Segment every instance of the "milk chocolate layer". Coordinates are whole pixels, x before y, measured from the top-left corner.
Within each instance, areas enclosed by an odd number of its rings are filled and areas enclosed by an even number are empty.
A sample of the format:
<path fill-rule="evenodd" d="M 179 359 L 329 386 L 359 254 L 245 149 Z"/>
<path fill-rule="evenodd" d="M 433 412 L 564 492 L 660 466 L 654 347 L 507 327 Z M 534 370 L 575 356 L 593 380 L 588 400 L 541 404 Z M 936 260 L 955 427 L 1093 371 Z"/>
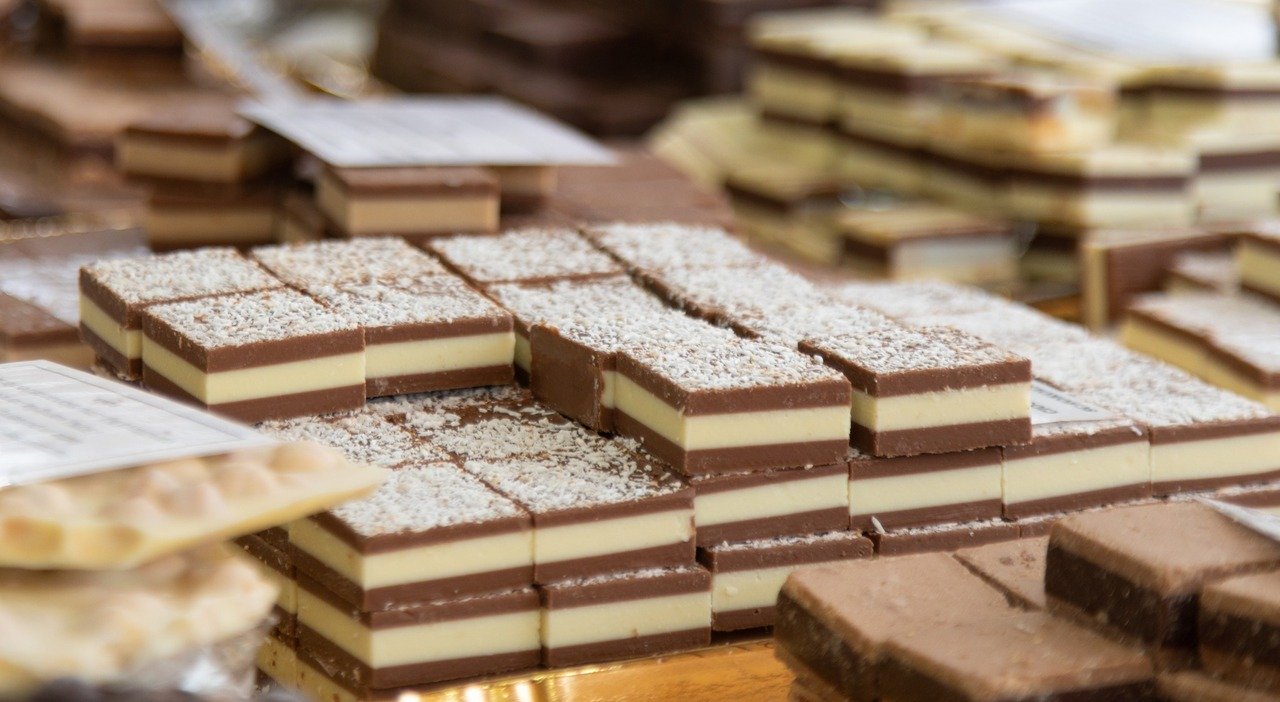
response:
<path fill-rule="evenodd" d="M 875 524 L 873 518 L 885 529 L 895 529 L 919 527 L 940 524 L 950 524 L 993 519 L 1001 516 L 1002 504 L 1000 498 L 973 502 L 934 506 L 890 512 L 880 512 L 862 515 L 853 515 L 851 528 L 867 532 L 875 531 Z"/>
<path fill-rule="evenodd" d="M 1216 653 L 1219 660 L 1234 660 L 1239 662 L 1232 668 L 1238 668 L 1243 673 L 1255 663 L 1275 669 L 1280 669 L 1280 628 L 1264 621 L 1244 618 L 1220 612 L 1202 612 L 1199 619 L 1198 632 L 1199 645 L 1202 651 L 1207 649 Z"/>
<path fill-rule="evenodd" d="M 136 379 L 142 376 L 142 363 L 141 358 L 128 359 L 86 326 L 81 324 L 79 330 L 79 334 L 82 341 L 89 346 L 96 356 L 114 370 L 130 379 Z"/>
<path fill-rule="evenodd" d="M 793 599 L 784 590 L 779 596 L 774 613 L 774 637 L 779 657 L 785 661 L 794 658 L 817 677 L 840 690 L 852 700 L 874 700 L 874 666 L 822 620 Z"/>
<path fill-rule="evenodd" d="M 1078 511 L 1089 508 L 1145 498 L 1151 495 L 1151 485 L 1143 484 L 1124 486 L 1023 502 L 1004 504 L 1003 516 L 1008 519 L 1018 519 L 1038 515 Z"/>
<path fill-rule="evenodd" d="M 266 420 L 324 414 L 359 408 L 365 403 L 365 389 L 363 385 L 351 386 L 220 404 L 206 405 L 149 367 L 143 367 L 143 384 L 149 389 L 207 409 L 211 412 L 242 421 L 252 423 Z"/>
<path fill-rule="evenodd" d="M 458 540 L 490 536 L 527 530 L 532 525 L 528 516 L 520 515 L 478 523 L 462 523 L 433 529 L 428 532 L 407 532 L 377 535 L 372 537 L 362 536 L 351 529 L 348 524 L 338 519 L 327 511 L 309 517 L 333 536 L 363 554 L 381 554 L 408 548 L 432 545 Z"/>
<path fill-rule="evenodd" d="M 614 553 L 557 562 L 535 564 L 535 582 L 542 584 L 590 574 L 608 573 L 654 567 L 673 567 L 694 563 L 696 550 L 695 542 L 692 538 L 685 542 L 665 545 L 618 553 Z"/>
<path fill-rule="evenodd" d="M 881 534 L 877 532 L 869 534 L 876 546 L 877 554 L 887 556 L 936 551 L 952 551 L 961 548 L 981 545 L 1018 538 L 1020 534 L 1019 528 L 1014 523 L 999 523 L 995 524 L 984 524 L 973 527 L 962 525 L 952 528 L 905 530 Z"/>
<path fill-rule="evenodd" d="M 984 466 L 994 466 L 1000 464 L 1000 449 L 995 447 L 973 450 L 934 454 L 923 454 L 890 458 L 860 457 L 849 462 L 852 480 L 894 477 Z"/>
<path fill-rule="evenodd" d="M 366 392 L 369 397 L 380 397 L 414 393 L 495 385 L 506 385 L 514 382 L 514 371 L 512 365 L 499 365 L 428 373 L 366 379 Z"/>
<path fill-rule="evenodd" d="M 1131 426 L 1118 426 L 1091 433 L 1062 434 L 1054 436 L 1038 437 L 1030 444 L 1004 447 L 1003 455 L 1006 460 L 1011 460 L 1106 447 L 1130 443 L 1146 442 L 1146 432 Z"/>
<path fill-rule="evenodd" d="M 758 548 L 724 549 L 708 548 L 699 550 L 698 560 L 714 573 L 721 573 L 745 571 L 786 566 L 792 566 L 871 557 L 874 547 L 869 539 L 851 534 L 849 539 L 835 540 L 820 540 L 807 543 L 793 544 L 780 543 Z"/>
<path fill-rule="evenodd" d="M 847 508 L 839 507 L 800 513 L 710 525 L 698 525 L 696 532 L 698 546 L 709 546 L 717 543 L 845 530 L 849 528 Z"/>
<path fill-rule="evenodd" d="M 1033 435 L 1029 417 L 975 423 L 924 428 L 874 432 L 857 424 L 852 425 L 852 443 L 860 450 L 879 456 L 892 457 L 931 453 L 940 453 L 996 446 L 1007 446 L 1029 443 Z"/>
<path fill-rule="evenodd" d="M 776 616 L 776 606 L 772 606 L 712 613 L 712 630 L 719 632 L 735 632 L 745 630 L 772 626 Z"/>
<path fill-rule="evenodd" d="M 621 434 L 638 438 L 649 452 L 687 474 L 698 474 L 755 470 L 779 466 L 825 465 L 840 461 L 849 448 L 845 441 L 829 441 L 787 444 L 781 444 L 687 451 L 622 412 L 615 412 L 615 429 Z"/>
<path fill-rule="evenodd" d="M 924 369 L 893 373 L 877 373 L 853 364 L 846 360 L 802 341 L 801 350 L 822 357 L 828 365 L 843 373 L 854 388 L 874 397 L 890 397 L 969 388 L 983 388 L 996 385 L 1031 382 L 1031 362 L 1025 359 L 974 366 Z"/>
<path fill-rule="evenodd" d="M 1250 474 L 1246 476 L 1231 476 L 1191 480 L 1168 481 L 1153 483 L 1151 487 L 1151 495 L 1170 495 L 1180 493 L 1200 491 L 1239 485 L 1242 481 L 1255 482 L 1267 482 L 1280 479 L 1280 469 L 1263 473 Z"/>
<path fill-rule="evenodd" d="M 618 640 L 544 649 L 542 658 L 543 664 L 552 667 L 561 667 L 631 658 L 643 657 L 710 646 L 710 627 L 703 629 L 648 635 Z"/>
<path fill-rule="evenodd" d="M 706 570 L 696 567 L 674 570 L 656 577 L 621 577 L 583 585 L 573 580 L 548 583 L 541 588 L 541 601 L 544 609 L 553 610 L 646 599 L 691 593 L 706 592 L 710 586 L 710 575 Z"/>
<path fill-rule="evenodd" d="M 364 348 L 364 332 L 358 328 L 325 334 L 316 334 L 228 347 L 208 348 L 189 342 L 171 327 L 152 317 L 144 319 L 144 333 L 154 342 L 205 373 L 211 373 L 260 367 L 343 354 L 360 353 Z"/>

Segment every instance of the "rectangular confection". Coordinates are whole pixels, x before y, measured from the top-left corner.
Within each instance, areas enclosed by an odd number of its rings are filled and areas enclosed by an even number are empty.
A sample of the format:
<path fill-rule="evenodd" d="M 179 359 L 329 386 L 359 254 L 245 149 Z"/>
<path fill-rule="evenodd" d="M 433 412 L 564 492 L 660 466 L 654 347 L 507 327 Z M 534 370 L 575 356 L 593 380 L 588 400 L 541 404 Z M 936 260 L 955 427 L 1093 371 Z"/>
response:
<path fill-rule="evenodd" d="M 695 491 L 695 518 L 698 546 L 705 547 L 722 542 L 848 530 L 849 495 L 846 485 L 848 478 L 848 466 L 842 462 L 829 465 L 703 475 L 693 477 L 690 481 Z"/>
<path fill-rule="evenodd" d="M 185 301 L 153 306 L 144 311 L 142 351 L 144 384 L 150 389 L 201 405 L 215 412 L 249 422 L 358 408 L 364 404 L 365 347 L 361 328 L 307 297 L 289 289 Z"/>
<path fill-rule="evenodd" d="M 1008 301 L 975 287 L 958 285 L 937 281 L 888 282 L 859 281 L 841 284 L 828 289 L 833 297 L 846 303 L 866 307 L 880 312 L 894 319 L 909 320 L 916 317 L 970 314 L 1008 308 Z"/>
<path fill-rule="evenodd" d="M 920 628 L 938 628 L 974 618 L 989 618 L 1005 614 L 1009 607 L 1004 596 L 947 554 L 924 554 L 890 559 L 867 559 L 802 569 L 789 576 L 777 600 L 774 632 L 777 654 L 790 668 L 801 670 L 835 688 L 848 699 L 869 700 L 878 698 L 877 672 L 887 641 Z"/>
<path fill-rule="evenodd" d="M 1209 584 L 1200 592 L 1200 610 L 1198 631 L 1200 659 L 1208 671 L 1250 687 L 1280 693 L 1280 656 L 1276 643 L 1280 638 L 1280 574 L 1275 572 L 1241 576 Z"/>
<path fill-rule="evenodd" d="M 1193 652 L 1197 643 L 1198 595 L 1204 584 L 1232 576 L 1280 568 L 1280 545 L 1246 528 L 1200 503 L 1166 503 L 1116 509 L 1070 516 L 1059 521 L 1051 531 L 1044 586 L 1050 605 L 1055 609 L 1104 622 L 1116 631 L 1161 649 Z"/>
<path fill-rule="evenodd" d="M 1139 297 L 1130 304 L 1121 327 L 1121 340 L 1127 347 L 1177 366 L 1192 374 L 1204 377 L 1207 364 L 1208 348 L 1215 336 L 1225 333 L 1247 333 L 1252 328 L 1264 328 L 1280 322 L 1280 309 L 1253 297 L 1210 293 L 1195 293 L 1176 296 L 1153 294 Z"/>
<path fill-rule="evenodd" d="M 1263 226 L 1254 231 L 1245 233 L 1241 236 L 1237 257 L 1242 288 L 1275 300 L 1280 300 L 1280 235 L 1271 227 Z"/>
<path fill-rule="evenodd" d="M 843 372 L 853 385 L 852 420 L 853 444 L 861 450 L 876 456 L 901 456 L 1026 443 L 1030 438 L 1030 362 L 956 329 L 934 328 L 873 330 L 860 335 L 839 335 L 802 342 L 801 349 L 821 356 L 829 365 Z"/>
<path fill-rule="evenodd" d="M 941 140 L 952 140 L 977 148 L 1028 152 L 1063 151 L 1081 151 L 1105 145 L 1114 138 L 1117 97 L 1113 86 L 1103 81 L 1063 76 L 1048 72 L 1025 72 L 1005 71 L 994 75 L 948 81 L 940 88 L 945 99 L 939 101 L 939 112 L 931 122 L 931 133 Z"/>
<path fill-rule="evenodd" d="M 873 544 L 861 534 L 838 531 L 808 535 L 779 537 L 713 544 L 699 550 L 699 561 L 712 572 L 711 594 L 712 628 L 716 631 L 733 631 L 773 625 L 775 615 L 775 604 L 786 578 L 797 569 L 823 564 L 872 557 Z"/>
<path fill-rule="evenodd" d="M 869 536 L 875 544 L 877 555 L 892 556 L 938 551 L 947 551 L 1017 539 L 1022 533 L 1016 523 L 995 519 L 991 520 L 957 523 L 945 523 L 869 532 Z"/>
<path fill-rule="evenodd" d="M 693 315 L 716 324 L 737 328 L 744 320 L 767 317 L 790 306 L 820 307 L 824 299 L 820 290 L 808 280 L 783 265 L 768 261 L 758 261 L 753 264 L 725 268 L 697 267 L 674 268 L 649 272 L 641 271 L 640 276 L 656 292 L 671 304 L 681 308 Z"/>
<path fill-rule="evenodd" d="M 1257 131 L 1256 126 L 1272 118 L 1280 104 L 1280 75 L 1270 62 L 1212 62 L 1191 65 L 1179 64 L 1155 71 L 1138 84 L 1144 97 L 1145 111 L 1141 125 L 1143 138 L 1177 142 L 1199 132 L 1229 132 L 1248 133 Z"/>
<path fill-rule="evenodd" d="M 572 229 L 519 229 L 492 236 L 477 235 L 436 238 L 426 244 L 427 248 L 436 254 L 454 270 L 473 283 L 483 286 L 499 283 L 521 282 L 525 283 L 548 282 L 566 279 L 586 279 L 619 275 L 624 271 L 616 260 L 594 246 Z"/>
<path fill-rule="evenodd" d="M 329 168 L 319 179 L 316 196 L 320 209 L 351 237 L 378 235 L 400 235 L 417 238 L 462 232 L 493 232 L 497 228 L 499 216 L 499 191 L 497 179 L 480 168 L 458 167 L 389 167 L 385 168 Z"/>
<path fill-rule="evenodd" d="M 881 698 L 905 702 L 930 702 L 943 699 L 970 702 L 1033 702 L 1039 700 L 1156 700 L 1153 666 L 1141 649 L 1117 644 L 1086 628 L 1041 612 L 1026 612 L 919 631 L 913 636 L 896 637 L 888 643 L 879 676 Z"/>
<path fill-rule="evenodd" d="M 289 535 L 298 569 L 341 600 L 362 611 L 380 611 L 422 602 L 478 595 L 528 586 L 533 583 L 533 528 L 527 512 L 451 463 L 415 463 L 397 468 L 373 496 L 290 524 Z"/>
<path fill-rule="evenodd" d="M 261 176 L 285 163 L 290 157 L 289 145 L 283 139 L 237 115 L 228 106 L 224 109 L 178 109 L 162 112 L 130 125 L 119 138 L 116 150 L 116 164 L 126 175 L 152 178 L 227 183 L 247 181 Z"/>
<path fill-rule="evenodd" d="M 1018 242 L 1012 226 L 1004 221 L 971 215 L 957 210 L 934 205 L 908 205 L 889 209 L 850 210 L 841 215 L 838 225 L 843 247 L 843 263 L 862 273 L 896 280 L 927 278 L 948 280 L 956 283 L 985 284 L 1008 281 L 1016 275 Z"/>
<path fill-rule="evenodd" d="M 1275 184 L 1280 175 L 1280 139 L 1273 135 L 1259 134 L 1222 133 L 1218 134 L 1198 134 L 1191 140 L 1198 153 L 1198 167 L 1195 182 L 1195 194 L 1202 221 L 1238 221 L 1253 218 L 1274 216 L 1277 212 L 1277 188 Z"/>
<path fill-rule="evenodd" d="M 711 578 L 707 570 L 697 565 L 626 571 L 579 579 L 570 579 L 547 583 L 541 587 L 543 664 L 558 667 L 651 655 L 707 646 L 710 642 L 711 622 L 710 590 Z"/>
<path fill-rule="evenodd" d="M 511 383 L 514 378 L 514 335 L 512 317 L 493 302 L 458 279 L 447 275 L 397 283 L 369 283 L 310 288 L 311 294 L 326 307 L 363 330 L 365 345 L 365 384 L 368 397 Z"/>
<path fill-rule="evenodd" d="M 536 667 L 539 660 L 539 595 L 532 587 L 468 597 L 442 599 L 373 612 L 360 612 L 305 575 L 299 576 L 299 647 L 306 657 L 314 659 L 340 683 L 362 691 L 408 686 Z"/>
<path fill-rule="evenodd" d="M 1207 381 L 1257 401 L 1273 411 L 1280 411 L 1280 338 L 1266 330 L 1260 333 L 1244 331 L 1239 333 L 1226 333 L 1215 335 L 1206 346 L 1205 363 L 1200 375 Z"/>
<path fill-rule="evenodd" d="M 352 284 L 414 280 L 448 274 L 447 270 L 439 261 L 397 237 L 372 237 L 345 241 L 324 241 L 254 248 L 249 256 L 287 284 L 305 291 L 314 288 Z"/>
<path fill-rule="evenodd" d="M 977 575 L 1004 593 L 1012 604 L 1030 610 L 1044 610 L 1047 604 L 1044 591 L 1045 569 L 1048 544 L 1048 536 L 1039 536 L 995 543 L 962 549 L 955 552 L 955 557 Z"/>
<path fill-rule="evenodd" d="M 235 293 L 280 288 L 282 284 L 261 267 L 228 248 L 217 248 L 140 258 L 109 260 L 88 265 L 80 270 L 80 313 L 82 338 L 113 371 L 130 380 L 141 378 L 142 336 L 141 316 L 146 307 L 153 304 Z"/>
<path fill-rule="evenodd" d="M 687 474 L 839 463 L 847 451 L 849 384 L 843 377 L 803 354 L 766 344 L 739 339 L 726 331 L 717 335 L 709 331 L 695 341 L 627 349 L 618 359 L 615 423 L 620 434 L 639 439 L 646 449 Z"/>
<path fill-rule="evenodd" d="M 148 197 L 142 223 L 151 249 L 161 251 L 208 246 L 234 246 L 242 248 L 274 242 L 277 207 L 281 194 L 279 185 L 268 183 L 233 185 L 199 183 L 177 184 L 167 182 L 153 187 Z"/>
<path fill-rule="evenodd" d="M 833 230 L 834 217 L 843 206 L 839 197 L 843 189 L 841 183 L 831 176 L 802 169 L 779 169 L 775 163 L 758 166 L 738 166 L 724 182 L 739 228 L 752 240 L 776 243 L 787 247 L 809 260 L 828 263 L 838 262 L 841 251 Z"/>
<path fill-rule="evenodd" d="M 11 362 L 41 359 L 53 361 L 74 367 L 87 368 L 92 360 L 92 352 L 81 340 L 76 327 L 55 317 L 40 307 L 0 292 L 0 362 Z"/>
<path fill-rule="evenodd" d="M 1128 419 L 1035 424 L 1031 443 L 1023 446 L 1010 446 L 1002 448 L 1003 515 L 1011 520 L 1039 514 L 1068 511 L 1143 498 L 1150 495 L 1150 446 L 1145 432 Z"/>
<path fill-rule="evenodd" d="M 853 450 L 849 463 L 849 511 L 853 528 L 857 530 L 896 529 L 967 521 L 993 519 L 1000 516 L 1002 491 L 1000 451 L 994 448 L 878 459 Z"/>
<path fill-rule="evenodd" d="M 264 566 L 262 574 L 275 585 L 278 593 L 274 614 L 278 620 L 270 633 L 293 649 L 296 638 L 297 612 L 297 593 L 295 565 L 289 551 L 278 547 L 255 535 L 249 535 L 236 538 L 236 543 Z"/>

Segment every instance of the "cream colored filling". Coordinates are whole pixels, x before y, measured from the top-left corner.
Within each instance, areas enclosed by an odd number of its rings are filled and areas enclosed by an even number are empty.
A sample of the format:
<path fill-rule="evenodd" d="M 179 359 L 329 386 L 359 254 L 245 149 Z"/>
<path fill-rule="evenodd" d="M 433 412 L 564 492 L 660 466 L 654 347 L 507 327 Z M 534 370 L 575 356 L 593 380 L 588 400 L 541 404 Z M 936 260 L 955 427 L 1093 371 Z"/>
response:
<path fill-rule="evenodd" d="M 1030 414 L 1030 383 L 1009 383 L 973 388 L 965 388 L 887 397 L 873 397 L 857 389 L 853 390 L 852 416 L 855 423 L 876 432 L 937 427 L 1025 418 Z"/>
<path fill-rule="evenodd" d="M 616 407 L 616 391 L 619 374 L 615 371 L 606 371 L 602 373 L 602 382 L 601 405 L 606 408 L 612 409 Z"/>
<path fill-rule="evenodd" d="M 538 610 L 472 617 L 448 621 L 375 629 L 369 629 L 346 613 L 340 611 L 306 590 L 299 590 L 299 621 L 354 657 L 373 668 L 379 668 L 534 650 L 539 648 L 539 614 Z"/>
<path fill-rule="evenodd" d="M 262 672 L 280 684 L 291 687 L 295 685 L 298 675 L 298 663 L 297 653 L 291 648 L 274 637 L 266 636 L 262 640 L 256 659 L 256 665 Z"/>
<path fill-rule="evenodd" d="M 535 529 L 533 544 L 535 564 L 548 564 L 610 554 L 615 554 L 656 547 L 688 542 L 694 536 L 693 511 L 681 509 L 658 513 Z"/>
<path fill-rule="evenodd" d="M 317 188 L 317 202 L 321 210 L 351 234 L 408 234 L 451 230 L 480 231 L 495 230 L 498 224 L 499 200 L 490 195 L 381 197 L 364 200 L 349 198 L 325 177 Z"/>
<path fill-rule="evenodd" d="M 196 239 L 201 240 L 214 239 L 220 243 L 257 242 L 271 237 L 274 230 L 275 212 L 271 205 L 250 209 L 235 207 L 184 208 L 180 211 L 148 208 L 144 218 L 144 227 L 150 240 L 161 241 Z"/>
<path fill-rule="evenodd" d="M 709 591 L 629 601 L 542 611 L 542 645 L 547 648 L 555 648 L 706 628 L 710 627 L 711 599 Z"/>
<path fill-rule="evenodd" d="M 1153 192 L 1073 192 L 1016 181 L 1005 190 L 1004 203 L 1010 213 L 1020 218 L 1086 226 L 1111 227 L 1138 226 L 1183 226 L 1193 222 L 1195 214 L 1194 200 L 1188 193 L 1167 191 Z"/>
<path fill-rule="evenodd" d="M 1280 110 L 1280 101 L 1273 99 L 1244 101 L 1188 98 L 1169 93 L 1157 93 L 1148 95 L 1143 122 L 1143 136 L 1171 143 L 1178 143 L 1194 131 L 1218 132 L 1258 133 L 1262 125 L 1272 124 Z"/>
<path fill-rule="evenodd" d="M 1001 478 L 1001 465 L 995 464 L 960 469 L 851 480 L 849 484 L 850 512 L 853 516 L 875 515 L 924 508 L 983 501 L 998 500 L 1002 497 Z"/>
<path fill-rule="evenodd" d="M 683 449 L 689 451 L 748 446 L 815 442 L 848 439 L 849 413 L 846 407 L 828 407 L 686 416 L 625 376 L 618 375 L 615 396 L 617 409 Z"/>
<path fill-rule="evenodd" d="M 1246 239 L 1239 248 L 1237 256 L 1241 279 L 1246 284 L 1262 291 L 1280 295 L 1280 255 L 1269 250 L 1252 244 Z"/>
<path fill-rule="evenodd" d="M 788 576 L 798 570 L 826 565 L 839 561 L 814 563 L 714 574 L 712 580 L 712 595 L 711 606 L 713 612 L 719 613 L 774 606 Z"/>
<path fill-rule="evenodd" d="M 1017 272 L 1016 242 L 1011 238 L 991 237 L 951 238 L 902 243 L 895 248 L 891 257 L 893 264 L 890 276 L 899 279 L 940 279 L 963 283 L 978 283 L 1011 279 Z"/>
<path fill-rule="evenodd" d="M 782 481 L 774 484 L 720 492 L 700 493 L 695 496 L 695 522 L 700 526 L 705 526 L 802 513 L 834 508 L 847 508 L 848 496 L 845 486 L 848 477 L 842 473 L 806 479 Z"/>
<path fill-rule="evenodd" d="M 91 300 L 82 294 L 80 298 L 80 321 L 91 331 L 119 353 L 129 359 L 136 359 L 142 356 L 143 335 L 140 329 L 127 330 Z"/>
<path fill-rule="evenodd" d="M 371 344 L 366 347 L 366 378 L 383 378 L 513 364 L 515 336 L 511 331 L 498 333 L 379 344 Z"/>
<path fill-rule="evenodd" d="M 1206 357 L 1205 363 L 1201 370 L 1201 377 L 1208 382 L 1223 388 L 1258 401 L 1264 404 L 1273 410 L 1280 411 L 1280 391 L 1270 390 L 1238 372 L 1233 368 L 1210 357 Z"/>
<path fill-rule="evenodd" d="M 1004 504 L 1012 504 L 1148 483 L 1150 477 L 1150 445 L 1145 441 L 1136 441 L 1118 445 L 1005 461 L 1003 470 Z"/>
<path fill-rule="evenodd" d="M 835 117 L 839 95 L 838 87 L 833 79 L 819 73 L 796 70 L 763 62 L 757 64 L 749 78 L 749 90 L 756 104 L 772 112 L 815 122 L 825 122 Z"/>
<path fill-rule="evenodd" d="M 1203 347 L 1198 343 L 1186 341 L 1133 317 L 1126 317 L 1121 326 L 1121 340 L 1124 345 L 1137 352 L 1149 355 L 1179 367 L 1195 375 L 1202 376 L 1206 358 Z"/>
<path fill-rule="evenodd" d="M 1259 171 L 1250 173 L 1232 174 L 1199 174 L 1195 182 L 1196 199 L 1201 209 L 1201 217 L 1223 218 L 1234 217 L 1261 217 L 1275 214 L 1280 193 L 1280 173 L 1272 171 Z"/>
<path fill-rule="evenodd" d="M 527 372 L 531 370 L 531 348 L 529 340 L 527 336 L 520 334 L 516 334 L 514 346 L 514 361 L 517 366 Z"/>
<path fill-rule="evenodd" d="M 291 524 L 289 537 L 292 544 L 351 581 L 367 589 L 431 581 L 471 574 L 485 573 L 533 565 L 533 531 L 526 531 L 450 541 L 371 554 L 362 554 L 311 520 L 300 520 Z"/>
<path fill-rule="evenodd" d="M 148 338 L 144 338 L 142 354 L 146 366 L 161 375 L 204 404 L 213 405 L 314 391 L 362 385 L 364 381 L 364 353 L 339 354 L 325 357 L 222 372 L 206 373 Z"/>
<path fill-rule="evenodd" d="M 807 173 L 824 174 L 834 168 L 837 157 L 836 148 L 836 136 L 826 128 L 804 125 L 763 121 L 753 135 L 756 143 L 752 148 L 756 159 L 765 158 L 779 161 Z"/>
<path fill-rule="evenodd" d="M 1246 476 L 1273 471 L 1280 468 L 1280 430 L 1260 434 L 1195 441 L 1151 445 L 1152 482 L 1157 484 L 1174 481 Z"/>

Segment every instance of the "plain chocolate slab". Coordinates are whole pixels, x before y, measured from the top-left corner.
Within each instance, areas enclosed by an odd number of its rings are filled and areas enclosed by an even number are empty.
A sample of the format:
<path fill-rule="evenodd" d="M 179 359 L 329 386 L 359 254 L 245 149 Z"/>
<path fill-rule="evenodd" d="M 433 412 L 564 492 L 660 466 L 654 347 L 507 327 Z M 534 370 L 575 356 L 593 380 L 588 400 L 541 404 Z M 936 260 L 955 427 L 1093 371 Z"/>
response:
<path fill-rule="evenodd" d="M 956 552 L 956 558 L 976 574 L 1003 592 L 1014 605 L 1033 610 L 1043 610 L 1046 605 L 1044 590 L 1045 565 L 1048 545 L 1048 537 L 1038 537 L 1002 542 L 962 549 Z"/>

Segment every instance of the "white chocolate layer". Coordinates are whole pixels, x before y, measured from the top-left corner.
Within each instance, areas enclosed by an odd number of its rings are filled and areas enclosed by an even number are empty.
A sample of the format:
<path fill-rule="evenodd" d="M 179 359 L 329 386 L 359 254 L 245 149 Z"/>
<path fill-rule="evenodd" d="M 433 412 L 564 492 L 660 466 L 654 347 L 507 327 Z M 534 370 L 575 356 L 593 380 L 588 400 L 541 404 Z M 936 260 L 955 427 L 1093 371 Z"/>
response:
<path fill-rule="evenodd" d="M 264 637 L 256 658 L 256 666 L 266 675 L 279 684 L 291 687 L 296 684 L 298 673 L 298 659 L 296 651 L 271 635 Z"/>
<path fill-rule="evenodd" d="M 509 365 L 513 362 L 515 341 L 513 332 L 495 333 L 380 344 L 369 344 L 366 348 L 366 378 L 383 378 L 450 371 L 462 369 Z"/>
<path fill-rule="evenodd" d="M 322 390 L 363 385 L 365 378 L 364 353 L 341 354 L 311 359 L 222 372 L 206 373 L 148 338 L 144 338 L 142 355 L 146 366 L 161 375 L 204 404 L 213 405 Z"/>
<path fill-rule="evenodd" d="M 317 189 L 317 203 L 322 211 L 351 234 L 411 234 L 423 232 L 476 231 L 492 231 L 498 226 L 499 204 L 496 196 L 481 195 L 428 197 L 424 196 L 381 197 L 364 200 L 349 198 L 326 178 L 322 178 Z"/>
<path fill-rule="evenodd" d="M 849 484 L 850 512 L 852 516 L 871 516 L 909 510 L 1000 499 L 1002 495 L 1000 463 L 960 469 L 851 480 Z"/>
<path fill-rule="evenodd" d="M 585 606 L 542 611 L 542 645 L 546 648 L 553 648 L 627 639 L 652 635 L 693 630 L 710 627 L 711 597 L 709 592 L 699 592 Z"/>
<path fill-rule="evenodd" d="M 1100 227 L 1155 226 L 1185 226 L 1193 222 L 1195 214 L 1194 200 L 1188 193 L 1180 191 L 1109 191 L 1079 192 L 1015 180 L 1006 187 L 1003 200 L 1010 213 L 1020 218 L 1071 225 Z"/>
<path fill-rule="evenodd" d="M 695 524 L 706 526 L 803 513 L 835 508 L 848 508 L 848 494 L 844 487 L 848 477 L 842 473 L 805 479 L 780 481 L 776 483 L 741 489 L 697 494 L 695 498 Z"/>
<path fill-rule="evenodd" d="M 1149 355 L 1181 368 L 1195 375 L 1202 375 L 1206 357 L 1202 346 L 1166 332 L 1140 319 L 1129 316 L 1122 322 L 1120 338 L 1123 344 L 1134 351 Z"/>
<path fill-rule="evenodd" d="M 534 538 L 534 561 L 540 565 L 688 542 L 694 535 L 693 510 L 672 510 L 664 512 L 535 529 Z"/>
<path fill-rule="evenodd" d="M 370 554 L 362 554 L 309 519 L 290 524 L 290 543 L 365 589 L 431 581 L 471 574 L 485 573 L 533 565 L 533 530 L 449 541 Z"/>
<path fill-rule="evenodd" d="M 846 407 L 828 407 L 686 416 L 622 374 L 617 379 L 615 398 L 617 409 L 683 449 L 690 451 L 737 447 L 842 440 L 848 437 L 849 415 Z"/>
<path fill-rule="evenodd" d="M 1200 374 L 1204 380 L 1220 387 L 1261 402 L 1274 411 L 1280 411 L 1280 392 L 1261 385 L 1252 379 L 1240 373 L 1234 368 L 1208 355 L 1205 361 Z"/>
<path fill-rule="evenodd" d="M 1150 480 L 1150 446 L 1144 439 L 1122 444 L 1078 451 L 1071 451 L 1004 461 L 1003 476 L 1004 504 L 1014 504 L 1136 485 L 1144 484 Z"/>
<path fill-rule="evenodd" d="M 1200 173 L 1195 180 L 1196 199 L 1200 207 L 1200 215 L 1202 219 L 1222 220 L 1272 216 L 1276 213 L 1280 188 L 1280 174 L 1271 169 L 1237 173 Z"/>
<path fill-rule="evenodd" d="M 831 561 L 713 574 L 712 583 L 712 612 L 717 613 L 728 612 L 773 606 L 788 576 L 797 570 L 804 568 L 818 567 L 840 561 Z"/>
<path fill-rule="evenodd" d="M 945 280 L 958 283 L 975 284 L 1011 280 L 1018 271 L 1016 241 L 1010 237 L 948 237 L 944 238 L 903 243 L 893 248 L 891 256 L 892 264 L 887 276 L 896 280 Z"/>
<path fill-rule="evenodd" d="M 531 368 L 531 349 L 529 340 L 527 336 L 517 333 L 515 337 L 513 358 L 516 366 L 522 369 L 527 373 Z"/>
<path fill-rule="evenodd" d="M 299 590 L 299 622 L 313 630 L 360 661 L 374 668 L 378 668 L 535 650 L 539 647 L 539 610 L 472 617 L 433 623 L 371 629 L 307 591 Z"/>
<path fill-rule="evenodd" d="M 140 329 L 126 329 L 91 300 L 82 294 L 80 298 L 80 317 L 81 323 L 116 351 L 129 359 L 141 358 L 143 333 Z"/>
<path fill-rule="evenodd" d="M 1258 434 L 1193 441 L 1157 444 L 1151 446 L 1152 483 L 1157 484 L 1182 480 L 1192 480 L 1251 476 L 1280 469 L 1280 430 Z"/>
<path fill-rule="evenodd" d="M 873 397 L 855 388 L 853 392 L 852 417 L 855 423 L 876 432 L 938 427 L 1024 418 L 1030 415 L 1030 383 L 1008 383 L 998 385 L 938 391 L 886 397 Z"/>
<path fill-rule="evenodd" d="M 1242 283 L 1254 288 L 1280 297 L 1280 255 L 1270 249 L 1253 244 L 1248 239 L 1244 239 L 1238 251 L 1238 261 Z"/>

